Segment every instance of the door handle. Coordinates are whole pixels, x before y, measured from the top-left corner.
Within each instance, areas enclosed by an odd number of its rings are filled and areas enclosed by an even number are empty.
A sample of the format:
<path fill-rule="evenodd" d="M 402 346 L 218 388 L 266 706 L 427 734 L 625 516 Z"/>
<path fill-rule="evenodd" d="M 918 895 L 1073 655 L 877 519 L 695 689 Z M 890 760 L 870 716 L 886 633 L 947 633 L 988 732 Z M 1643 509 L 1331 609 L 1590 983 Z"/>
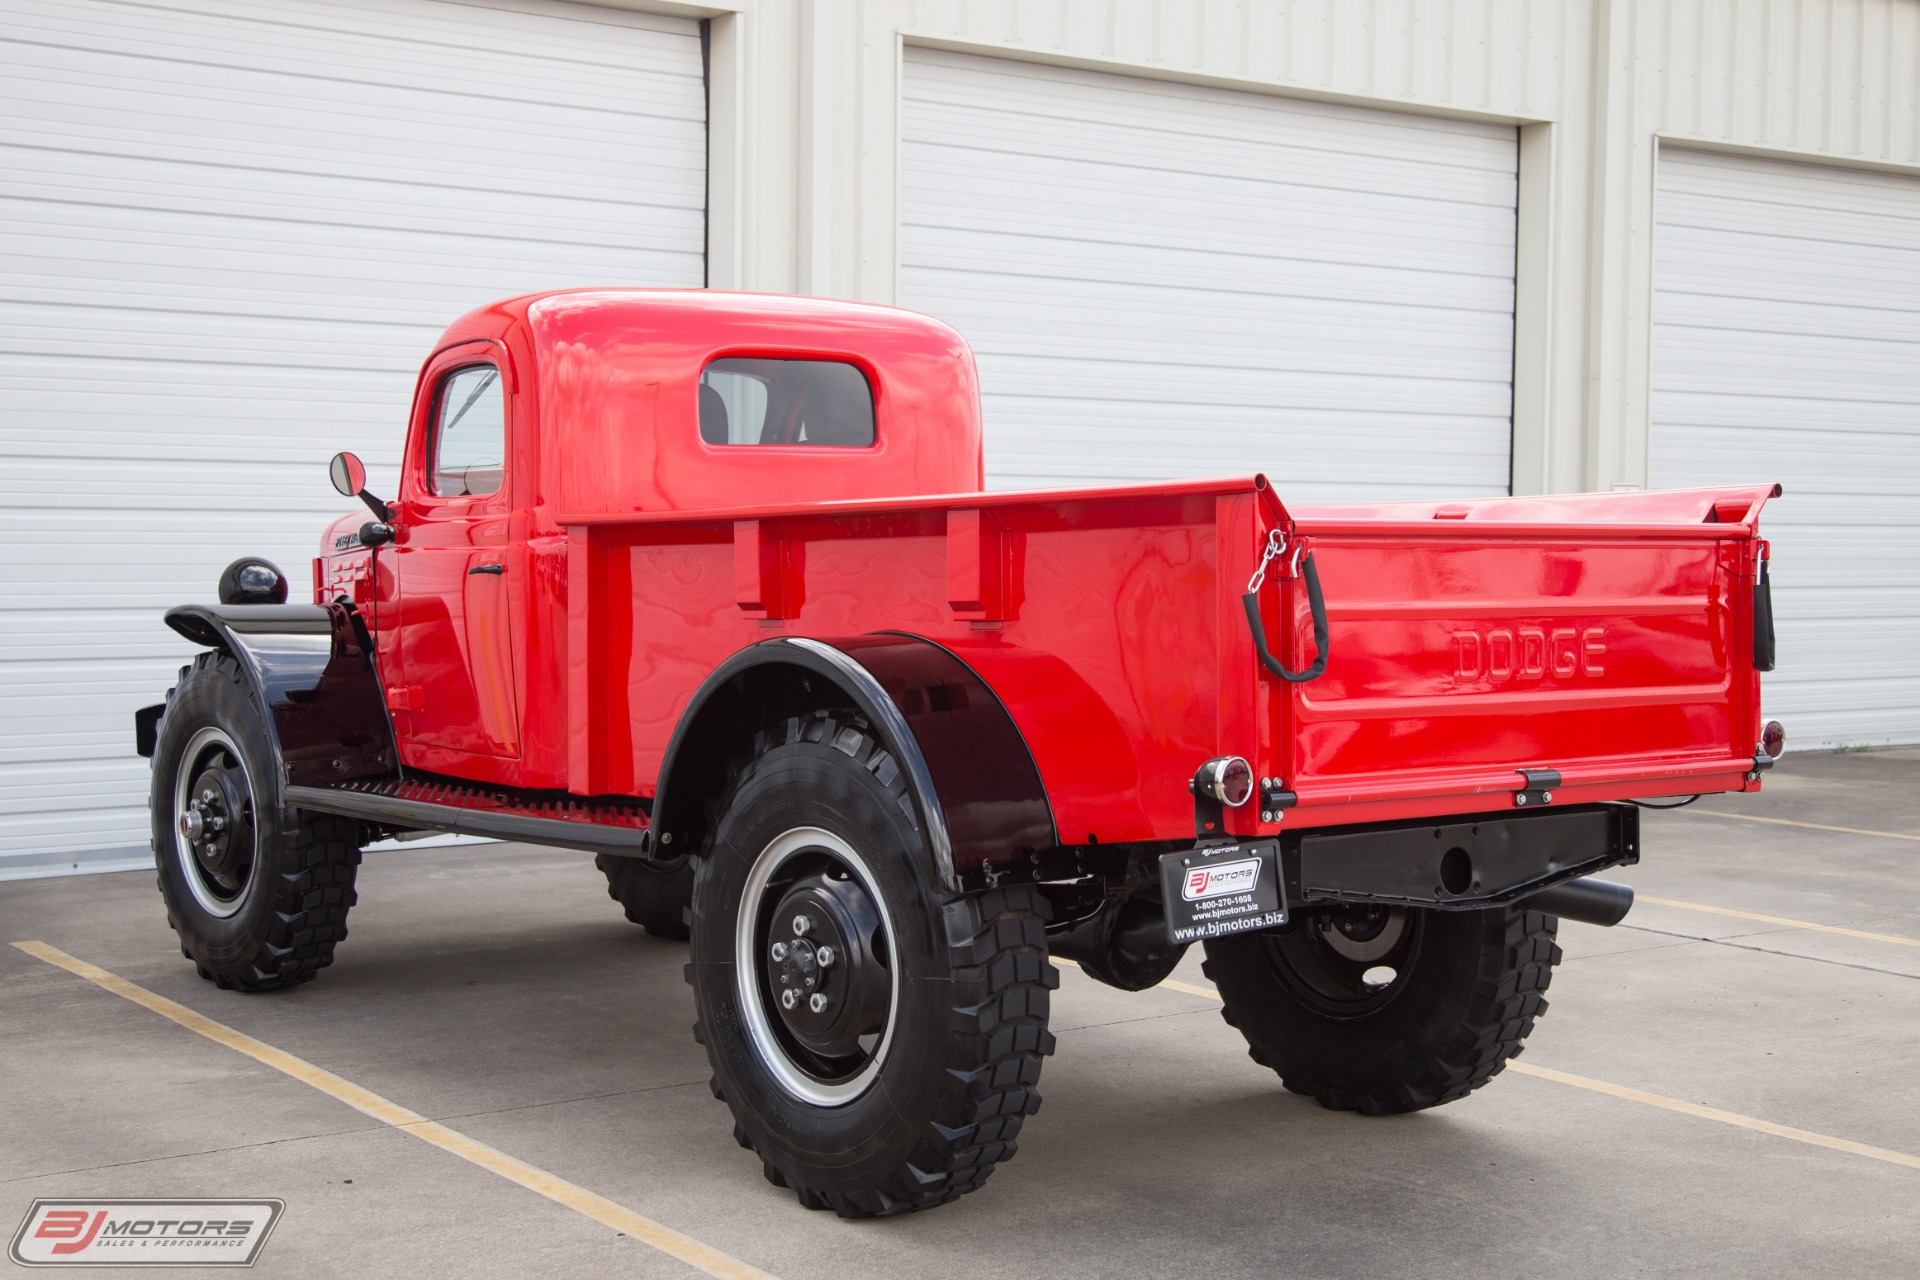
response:
<path fill-rule="evenodd" d="M 472 566 L 466 571 L 470 575 L 479 574 L 502 575 L 505 571 L 505 565 L 497 563 Z"/>

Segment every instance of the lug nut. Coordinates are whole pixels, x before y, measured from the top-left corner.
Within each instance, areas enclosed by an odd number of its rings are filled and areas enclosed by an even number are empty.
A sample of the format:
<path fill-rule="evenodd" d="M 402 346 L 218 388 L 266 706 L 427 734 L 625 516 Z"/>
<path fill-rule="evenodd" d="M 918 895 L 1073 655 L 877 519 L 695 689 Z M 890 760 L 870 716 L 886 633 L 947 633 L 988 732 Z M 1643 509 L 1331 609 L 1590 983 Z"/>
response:
<path fill-rule="evenodd" d="M 797 1000 L 797 992 L 790 987 L 782 992 L 780 997 L 783 1008 L 790 1010 L 793 1008 Z"/>
<path fill-rule="evenodd" d="M 784 961 L 788 953 L 788 948 L 786 943 L 776 941 L 771 948 L 771 958 L 776 962 Z"/>
<path fill-rule="evenodd" d="M 812 922 L 806 914 L 796 914 L 791 921 L 792 932 L 797 937 L 806 935 L 812 927 Z"/>
<path fill-rule="evenodd" d="M 816 1014 L 823 1012 L 828 1006 L 828 997 L 821 993 L 815 993 L 809 999 L 809 1009 Z"/>
<path fill-rule="evenodd" d="M 835 954 L 831 946 L 823 945 L 816 950 L 816 960 L 820 967 L 828 967 L 834 963 Z"/>

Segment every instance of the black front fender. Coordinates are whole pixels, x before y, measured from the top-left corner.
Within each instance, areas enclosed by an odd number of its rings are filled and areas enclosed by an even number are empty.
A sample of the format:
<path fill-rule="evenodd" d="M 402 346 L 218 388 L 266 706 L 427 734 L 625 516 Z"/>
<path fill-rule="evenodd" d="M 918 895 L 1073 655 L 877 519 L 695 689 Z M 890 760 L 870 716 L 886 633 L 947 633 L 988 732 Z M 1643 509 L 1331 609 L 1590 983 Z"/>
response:
<path fill-rule="evenodd" d="M 227 652 L 239 661 L 270 719 L 270 728 L 280 761 L 279 782 L 318 787 L 351 779 L 398 778 L 398 756 L 368 632 L 350 605 L 185 605 L 167 611 L 165 623 L 189 641 Z M 140 723 L 145 711 L 136 714 L 136 737 L 143 741 L 153 728 Z"/>

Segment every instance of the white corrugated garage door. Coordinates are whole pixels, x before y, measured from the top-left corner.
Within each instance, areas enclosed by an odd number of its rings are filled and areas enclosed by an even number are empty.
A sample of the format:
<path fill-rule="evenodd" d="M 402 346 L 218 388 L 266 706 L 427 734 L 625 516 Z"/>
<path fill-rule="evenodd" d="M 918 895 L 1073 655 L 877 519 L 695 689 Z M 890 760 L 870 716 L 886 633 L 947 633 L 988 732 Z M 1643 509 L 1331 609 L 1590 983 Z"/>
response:
<path fill-rule="evenodd" d="M 904 94 L 900 303 L 953 322 L 972 342 L 981 366 L 987 427 L 987 476 L 996 486 L 1128 481 L 1267 470 L 1288 498 L 1467 496 L 1509 491 L 1517 140 L 1513 127 L 1446 120 L 917 49 L 907 51 Z"/>
<path fill-rule="evenodd" d="M 1766 681 L 1766 711 L 1786 723 L 1791 743 L 1829 745 L 1920 742 L 1920 335 L 1920 179 L 1671 149 L 1659 161 L 1652 379 L 1652 482 L 1660 487 L 1777 480 L 1787 492 L 1769 508 L 1780 669 Z"/>
<path fill-rule="evenodd" d="M 162 608 L 211 595 L 219 568 L 242 552 L 268 553 L 305 598 L 320 525 L 342 507 L 326 483 L 325 460 L 340 447 L 360 451 L 389 492 L 414 372 L 444 324 L 470 307 L 520 290 L 590 283 L 703 284 L 705 122 L 698 24 L 553 3 L 476 6 L 418 0 L 0 0 L 0 443 L 8 473 L 0 510 L 10 550 L 0 568 L 0 875 L 145 853 L 146 764 L 132 754 L 131 712 L 163 692 L 189 648 L 161 626 Z"/>

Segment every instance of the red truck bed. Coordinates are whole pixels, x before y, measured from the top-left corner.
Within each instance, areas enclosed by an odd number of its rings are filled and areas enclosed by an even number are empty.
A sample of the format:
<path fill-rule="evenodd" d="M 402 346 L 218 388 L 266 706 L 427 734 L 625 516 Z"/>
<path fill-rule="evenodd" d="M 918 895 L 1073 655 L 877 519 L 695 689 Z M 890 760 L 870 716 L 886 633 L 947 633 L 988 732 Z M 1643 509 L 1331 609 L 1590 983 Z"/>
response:
<path fill-rule="evenodd" d="M 1253 806 L 1228 813 L 1235 834 L 1509 808 L 1528 784 L 1520 769 L 1557 772 L 1559 804 L 1747 787 L 1759 729 L 1750 600 L 1760 558 L 1757 519 L 1770 487 L 1287 509 L 1264 476 L 1127 488 L 968 495 L 673 513 L 558 517 L 568 531 L 568 783 L 578 795 L 649 794 L 673 730 L 702 679 L 732 652 L 776 634 L 837 639 L 895 630 L 930 638 L 962 658 L 1001 698 L 1034 755 L 1063 841 L 1114 843 L 1190 836 L 1193 810 L 1184 786 L 1197 759 L 1239 754 L 1294 798 L 1265 823 Z M 1260 598 L 1280 661 L 1304 668 L 1314 652 L 1295 552 L 1313 552 L 1325 590 L 1331 657 L 1321 678 L 1292 685 L 1262 673 L 1240 601 L 1271 530 L 1288 541 Z"/>

